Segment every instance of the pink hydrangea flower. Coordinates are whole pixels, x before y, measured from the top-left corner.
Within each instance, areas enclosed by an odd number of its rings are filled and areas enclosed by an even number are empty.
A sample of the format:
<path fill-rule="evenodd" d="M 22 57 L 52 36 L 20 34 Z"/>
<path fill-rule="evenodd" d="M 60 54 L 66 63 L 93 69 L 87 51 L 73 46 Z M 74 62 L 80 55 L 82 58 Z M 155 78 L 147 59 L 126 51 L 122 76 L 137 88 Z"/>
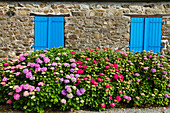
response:
<path fill-rule="evenodd" d="M 97 63 L 97 61 L 95 60 L 91 61 L 94 63 Z"/>
<path fill-rule="evenodd" d="M 100 73 L 98 74 L 104 76 L 104 73 Z"/>
<path fill-rule="evenodd" d="M 106 69 L 109 69 L 111 67 L 109 66 L 105 66 Z"/>
<path fill-rule="evenodd" d="M 61 103 L 66 103 L 66 100 L 65 99 L 61 99 Z"/>
<path fill-rule="evenodd" d="M 2 65 L 6 66 L 10 64 L 9 63 L 5 63 Z"/>
<path fill-rule="evenodd" d="M 5 77 L 1 80 L 4 82 L 8 81 L 7 80 L 7 78 Z"/>
<path fill-rule="evenodd" d="M 82 74 L 84 71 L 81 69 L 80 68 L 77 72 L 78 74 Z"/>
<path fill-rule="evenodd" d="M 20 74 L 20 72 L 18 72 L 17 71 L 16 76 L 19 76 Z"/>
<path fill-rule="evenodd" d="M 14 94 L 14 99 L 17 100 L 19 100 L 20 99 L 20 95 L 17 93 Z"/>
<path fill-rule="evenodd" d="M 100 104 L 101 108 L 105 108 L 107 106 L 103 103 Z"/>
<path fill-rule="evenodd" d="M 45 63 L 51 62 L 49 61 L 51 60 L 47 57 L 46 57 L 43 59 Z"/>
<path fill-rule="evenodd" d="M 75 52 L 70 52 L 71 54 L 75 54 Z"/>
<path fill-rule="evenodd" d="M 111 103 L 110 106 L 112 107 L 116 106 L 116 103 Z"/>
<path fill-rule="evenodd" d="M 38 85 L 40 86 L 41 85 L 45 85 L 45 83 L 41 82 L 39 82 Z"/>
<path fill-rule="evenodd" d="M 83 65 L 82 68 L 85 69 L 87 68 L 87 65 Z"/>
<path fill-rule="evenodd" d="M 104 86 L 107 88 L 110 88 L 111 86 L 112 85 L 108 84 Z"/>
<path fill-rule="evenodd" d="M 25 74 L 26 74 L 30 71 L 28 69 L 24 69 L 23 72 Z"/>
<path fill-rule="evenodd" d="M 41 72 L 44 72 L 48 70 L 46 69 L 48 68 L 44 67 L 42 69 L 41 67 Z"/>
<path fill-rule="evenodd" d="M 119 94 L 123 94 L 123 93 L 120 89 L 119 92 L 118 90 Z"/>
<path fill-rule="evenodd" d="M 45 54 L 39 54 L 40 59 L 41 58 L 45 57 Z"/>
<path fill-rule="evenodd" d="M 34 90 L 36 88 L 34 86 L 30 86 L 29 89 L 30 92 Z"/>
<path fill-rule="evenodd" d="M 121 97 L 120 96 L 116 96 L 115 98 L 117 101 L 121 101 Z"/>
<path fill-rule="evenodd" d="M 103 80 L 101 78 L 97 78 L 97 81 L 102 82 Z"/>
<path fill-rule="evenodd" d="M 7 94 L 12 96 L 13 92 L 10 92 Z"/>
<path fill-rule="evenodd" d="M 118 79 L 119 78 L 118 74 L 114 74 L 114 79 Z"/>
<path fill-rule="evenodd" d="M 24 97 L 26 97 L 30 95 L 31 94 L 27 91 L 26 90 L 23 94 Z"/>
<path fill-rule="evenodd" d="M 22 91 L 22 88 L 18 87 L 14 90 L 18 93 Z"/>
<path fill-rule="evenodd" d="M 12 103 L 10 98 L 9 101 L 8 99 L 6 103 L 8 104 L 11 104 Z"/>
<path fill-rule="evenodd" d="M 112 96 L 109 96 L 109 100 L 112 100 L 113 99 Z"/>
<path fill-rule="evenodd" d="M 29 89 L 30 85 L 29 84 L 25 84 L 24 86 L 23 84 L 23 89 Z"/>
<path fill-rule="evenodd" d="M 28 78 L 32 77 L 32 73 L 30 72 L 29 71 L 26 75 L 26 78 Z"/>

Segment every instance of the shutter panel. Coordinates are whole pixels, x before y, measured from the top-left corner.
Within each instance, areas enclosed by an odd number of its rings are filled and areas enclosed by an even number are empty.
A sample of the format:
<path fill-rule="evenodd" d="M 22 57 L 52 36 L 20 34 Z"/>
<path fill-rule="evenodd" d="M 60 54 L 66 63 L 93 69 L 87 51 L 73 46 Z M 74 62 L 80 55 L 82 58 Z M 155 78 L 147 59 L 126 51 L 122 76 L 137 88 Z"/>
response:
<path fill-rule="evenodd" d="M 130 23 L 131 21 L 131 25 L 130 40 L 130 44 L 129 48 L 130 46 L 130 51 L 134 50 L 134 52 L 138 52 L 139 51 L 141 52 L 143 49 L 143 44 L 144 30 L 144 18 L 132 17 Z"/>
<path fill-rule="evenodd" d="M 49 30 L 48 35 L 48 48 L 59 47 L 61 46 L 64 47 L 64 24 L 65 20 L 64 22 L 64 17 L 49 17 L 48 30 L 49 28 L 48 32 Z"/>
<path fill-rule="evenodd" d="M 34 25 L 35 32 L 34 45 L 35 43 L 34 48 L 35 46 L 34 51 L 44 49 L 48 48 L 47 47 L 47 33 L 48 35 L 47 22 L 48 18 L 46 17 L 36 17 L 35 15 L 35 21 L 34 19 L 35 25 L 34 23 L 35 27 Z"/>
<path fill-rule="evenodd" d="M 145 39 L 144 43 L 145 43 L 144 49 L 146 49 L 148 51 L 152 50 L 154 53 L 160 52 L 161 48 L 161 39 L 162 25 L 163 21 L 162 23 L 162 17 L 158 17 L 156 18 L 145 18 L 145 37 L 144 41 Z"/>

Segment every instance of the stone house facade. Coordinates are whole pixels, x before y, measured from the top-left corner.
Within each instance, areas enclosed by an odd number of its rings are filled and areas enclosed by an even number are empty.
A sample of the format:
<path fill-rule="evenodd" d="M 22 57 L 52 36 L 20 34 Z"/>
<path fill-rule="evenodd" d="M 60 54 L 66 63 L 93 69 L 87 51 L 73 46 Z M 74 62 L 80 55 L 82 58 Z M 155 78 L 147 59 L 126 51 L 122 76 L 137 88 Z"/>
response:
<path fill-rule="evenodd" d="M 34 16 L 30 16 L 31 13 L 49 15 L 49 14 L 58 15 L 58 14 L 63 15 L 68 14 L 70 15 L 65 17 L 66 22 L 64 28 L 65 47 L 73 49 L 78 51 L 87 47 L 91 48 L 100 47 L 100 48 L 105 47 L 113 48 L 115 51 L 116 49 L 125 50 L 129 46 L 130 36 L 130 23 L 131 17 L 123 15 L 126 14 L 151 15 L 160 14 L 170 14 L 170 1 L 166 0 L 167 1 L 158 0 L 160 1 L 152 0 L 137 0 L 132 2 L 129 0 L 114 0 L 105 2 L 99 1 L 94 1 L 94 2 L 86 0 L 77 2 L 73 1 L 62 1 L 58 2 L 52 1 L 48 2 L 48 1 L 20 1 L 11 0 L 7 1 L 3 0 L 5 1 L 0 1 L 0 58 L 7 57 L 10 59 L 16 58 L 16 56 L 26 51 L 34 51 L 32 45 L 34 45 Z M 163 21 L 166 21 L 162 26 L 162 35 L 161 44 L 164 47 L 160 50 L 165 54 L 170 54 L 170 16 L 163 16 Z"/>

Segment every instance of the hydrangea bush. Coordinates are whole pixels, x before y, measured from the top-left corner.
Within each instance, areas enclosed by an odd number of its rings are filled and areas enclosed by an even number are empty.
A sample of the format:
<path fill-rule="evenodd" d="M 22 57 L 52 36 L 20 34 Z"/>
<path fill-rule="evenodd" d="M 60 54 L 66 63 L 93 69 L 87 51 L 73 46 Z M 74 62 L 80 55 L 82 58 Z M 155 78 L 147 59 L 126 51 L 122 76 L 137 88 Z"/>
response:
<path fill-rule="evenodd" d="M 14 62 L 10 62 L 5 59 L 0 63 L 0 94 L 0 103 L 12 104 L 14 108 L 18 108 L 28 112 L 32 111 L 43 112 L 46 107 L 55 107 L 63 111 L 71 109 L 79 109 L 90 108 L 94 110 L 104 110 L 107 108 L 113 108 L 120 104 L 128 104 L 134 106 L 139 106 L 145 104 L 169 105 L 170 88 L 169 71 L 170 66 L 169 65 L 170 60 L 169 56 L 165 56 L 149 52 L 144 51 L 140 53 L 129 52 L 129 50 L 124 53 L 120 51 L 113 51 L 104 47 L 102 51 L 98 48 L 94 49 L 87 48 L 79 53 L 76 52 L 67 48 L 60 47 L 56 48 L 42 50 L 31 53 L 27 53 L 21 54 Z"/>

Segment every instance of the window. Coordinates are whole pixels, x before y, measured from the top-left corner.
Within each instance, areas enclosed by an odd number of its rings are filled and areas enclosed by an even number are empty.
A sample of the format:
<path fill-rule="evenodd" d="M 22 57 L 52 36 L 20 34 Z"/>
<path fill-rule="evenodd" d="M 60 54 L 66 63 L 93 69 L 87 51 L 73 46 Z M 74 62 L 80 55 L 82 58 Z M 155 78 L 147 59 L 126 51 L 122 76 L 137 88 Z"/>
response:
<path fill-rule="evenodd" d="M 162 26 L 163 20 L 162 22 L 162 17 L 131 17 L 131 22 L 130 20 L 131 25 L 130 40 L 130 46 L 129 46 L 131 51 L 134 50 L 136 52 L 144 50 L 148 51 L 152 50 L 155 54 L 156 53 L 161 51 L 161 38 Z"/>
<path fill-rule="evenodd" d="M 35 21 L 34 19 L 35 24 L 34 29 L 35 36 L 34 43 L 35 44 L 34 47 L 34 51 L 43 49 L 57 47 L 61 46 L 64 47 L 64 17 L 51 17 L 39 16 L 35 16 Z"/>

